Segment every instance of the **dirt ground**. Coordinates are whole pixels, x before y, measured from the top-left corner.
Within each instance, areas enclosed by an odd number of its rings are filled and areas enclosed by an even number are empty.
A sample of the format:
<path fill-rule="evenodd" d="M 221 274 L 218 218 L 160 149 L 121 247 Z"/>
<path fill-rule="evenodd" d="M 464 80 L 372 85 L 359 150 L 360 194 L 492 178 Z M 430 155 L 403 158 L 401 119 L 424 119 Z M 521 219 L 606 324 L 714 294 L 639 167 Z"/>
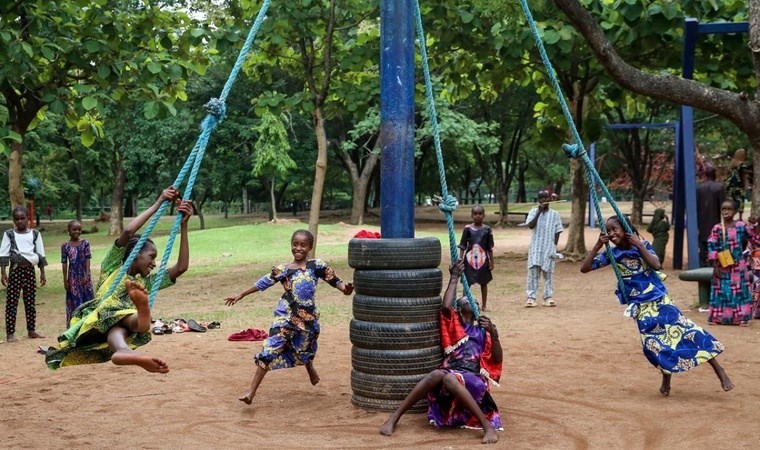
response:
<path fill-rule="evenodd" d="M 403 448 L 444 449 L 479 448 L 481 432 L 470 430 L 438 430 L 427 424 L 423 414 L 403 416 L 393 436 L 387 438 L 377 433 L 387 414 L 362 410 L 351 404 L 349 335 L 350 301 L 324 284 L 318 290 L 323 326 L 316 364 L 322 381 L 312 387 L 303 368 L 268 373 L 251 407 L 236 400 L 247 389 L 253 372 L 252 355 L 261 347 L 259 342 L 229 342 L 226 336 L 237 330 L 222 325 L 222 330 L 157 336 L 142 350 L 169 362 L 171 373 L 156 376 L 132 367 L 119 367 L 109 364 L 69 367 L 52 373 L 35 352 L 36 344 L 53 344 L 54 340 L 34 341 L 22 337 L 18 344 L 0 344 L 0 432 L 3 448 L 57 449 L 84 448 Z M 754 449 L 759 447 L 760 391 L 760 322 L 748 327 L 709 327 L 728 349 L 719 358 L 737 387 L 726 394 L 708 365 L 674 377 L 670 398 L 662 398 L 658 391 L 661 376 L 643 357 L 634 323 L 625 317 L 613 293 L 615 281 L 611 270 L 581 275 L 578 262 L 560 262 L 555 277 L 555 308 L 524 309 L 525 262 L 530 230 L 510 228 L 494 230 L 497 242 L 494 280 L 490 287 L 489 314 L 499 326 L 506 356 L 501 387 L 492 389 L 505 427 L 495 448 L 528 449 Z M 207 280 L 201 285 L 185 282 L 163 292 L 162 304 L 179 310 L 188 302 L 207 302 L 216 309 L 220 293 L 237 292 L 241 284 L 240 273 L 230 273 Z M 707 327 L 705 314 L 689 307 L 697 300 L 697 285 L 678 280 L 677 273 L 668 269 L 668 287 L 678 306 L 697 323 Z M 61 317 L 39 317 L 40 329 L 52 337 L 56 332 L 51 325 Z M 246 326 L 268 329 L 268 318 Z M 590 248 L 596 232 L 588 229 L 587 244 Z M 264 301 L 271 310 L 277 299 L 272 295 Z M 346 226 L 347 238 L 357 229 Z"/>

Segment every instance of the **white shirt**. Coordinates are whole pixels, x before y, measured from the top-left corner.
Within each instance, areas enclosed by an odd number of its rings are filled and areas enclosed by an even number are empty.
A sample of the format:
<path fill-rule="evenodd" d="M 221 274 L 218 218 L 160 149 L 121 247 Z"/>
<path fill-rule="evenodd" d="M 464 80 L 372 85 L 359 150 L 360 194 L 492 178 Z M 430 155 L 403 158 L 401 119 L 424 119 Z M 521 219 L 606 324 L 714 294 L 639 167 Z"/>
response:
<path fill-rule="evenodd" d="M 24 233 L 20 233 L 14 230 L 15 239 L 20 255 L 35 266 L 39 264 L 41 258 L 45 258 L 45 252 L 41 233 L 39 234 L 35 246 L 34 242 L 34 232 L 30 229 Z M 0 257 L 9 257 L 11 248 L 10 240 L 4 232 L 0 246 Z"/>

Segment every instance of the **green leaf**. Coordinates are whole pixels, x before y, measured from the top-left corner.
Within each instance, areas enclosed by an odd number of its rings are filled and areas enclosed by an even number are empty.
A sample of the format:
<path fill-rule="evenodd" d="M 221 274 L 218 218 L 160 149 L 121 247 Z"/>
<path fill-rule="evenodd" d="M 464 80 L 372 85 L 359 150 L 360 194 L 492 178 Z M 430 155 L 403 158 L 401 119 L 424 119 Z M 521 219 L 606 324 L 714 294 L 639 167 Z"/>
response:
<path fill-rule="evenodd" d="M 29 43 L 25 42 L 22 42 L 21 44 L 22 48 L 24 51 L 29 57 L 33 57 L 33 51 L 32 47 Z"/>
<path fill-rule="evenodd" d="M 100 50 L 100 46 L 99 42 L 93 40 L 89 40 L 84 43 L 84 44 L 85 49 L 90 53 L 96 53 Z"/>
<path fill-rule="evenodd" d="M 149 101 L 144 104 L 143 112 L 146 119 L 152 119 L 158 116 L 160 110 L 159 103 L 154 101 Z"/>
<path fill-rule="evenodd" d="M 155 62 L 151 62 L 147 64 L 147 68 L 149 72 L 155 75 L 156 74 L 160 73 L 162 69 L 161 65 Z"/>
<path fill-rule="evenodd" d="M 49 61 L 53 61 L 55 58 L 55 54 L 53 50 L 49 47 L 47 46 L 43 46 L 39 48 L 41 52 L 43 56 L 43 57 Z"/>
<path fill-rule="evenodd" d="M 190 35 L 196 38 L 203 36 L 205 33 L 205 31 L 203 29 L 199 28 L 194 28 L 196 29 L 191 30 Z"/>
<path fill-rule="evenodd" d="M 94 144 L 95 140 L 95 135 L 91 132 L 89 130 L 80 134 L 80 138 L 82 145 L 86 147 L 87 148 L 91 147 Z"/>
<path fill-rule="evenodd" d="M 85 97 L 82 101 L 82 105 L 85 110 L 89 111 L 97 107 L 98 103 L 98 100 L 94 97 Z"/>
<path fill-rule="evenodd" d="M 548 45 L 552 45 L 557 43 L 560 39 L 560 37 L 559 33 L 554 30 L 548 29 L 550 30 L 545 30 L 543 38 L 545 43 Z"/>
<path fill-rule="evenodd" d="M 6 138 L 13 141 L 17 143 L 21 143 L 23 140 L 22 135 L 12 130 L 8 130 L 8 134 Z"/>
<path fill-rule="evenodd" d="M 108 65 L 104 64 L 102 64 L 98 66 L 98 76 L 101 78 L 106 79 L 110 75 L 111 71 Z"/>

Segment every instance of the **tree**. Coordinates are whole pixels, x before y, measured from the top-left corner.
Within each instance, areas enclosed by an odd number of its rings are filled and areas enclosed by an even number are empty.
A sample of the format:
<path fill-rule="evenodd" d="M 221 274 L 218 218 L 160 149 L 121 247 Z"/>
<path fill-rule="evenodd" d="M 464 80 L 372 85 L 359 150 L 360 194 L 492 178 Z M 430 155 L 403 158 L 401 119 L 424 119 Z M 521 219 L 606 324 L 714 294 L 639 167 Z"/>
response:
<path fill-rule="evenodd" d="M 254 129 L 259 137 L 254 144 L 253 166 L 252 173 L 256 176 L 266 176 L 269 186 L 271 206 L 271 220 L 277 222 L 277 204 L 275 196 L 275 188 L 276 180 L 285 178 L 289 169 L 294 168 L 296 165 L 289 155 L 290 146 L 287 137 L 287 133 L 282 119 L 267 111 L 262 117 L 260 124 Z"/>
<path fill-rule="evenodd" d="M 143 101 L 145 116 L 155 117 L 163 110 L 173 111 L 173 101 L 184 98 L 184 80 L 190 72 L 203 72 L 205 55 L 195 50 L 208 35 L 185 14 L 170 7 L 172 2 L 123 0 L 61 1 L 30 0 L 4 2 L 0 10 L 0 151 L 6 151 L 5 142 L 10 141 L 8 189 L 12 206 L 24 204 L 22 181 L 24 138 L 28 130 L 44 118 L 48 111 L 65 116 L 68 124 L 78 130 L 83 144 L 90 146 L 102 133 L 102 122 L 97 114 L 100 107 L 127 99 Z"/>
<path fill-rule="evenodd" d="M 760 94 L 760 16 L 760 0 L 748 0 L 746 13 L 749 23 L 749 36 L 748 43 L 754 75 L 755 92 L 753 96 L 736 83 L 726 79 L 726 87 L 715 86 L 714 80 L 708 79 L 701 81 L 684 79 L 674 75 L 659 75 L 635 68 L 620 56 L 603 29 L 586 9 L 576 0 L 553 0 L 558 8 L 564 12 L 568 19 L 583 36 L 596 57 L 605 70 L 620 86 L 637 93 L 653 98 L 691 106 L 718 114 L 735 124 L 748 138 L 751 143 L 753 152 L 753 162 L 755 173 L 760 173 L 760 102 L 758 98 Z M 754 183 L 752 190 L 752 214 L 757 214 L 760 207 L 760 183 Z M 742 16 L 743 1 L 724 2 L 723 12 L 734 11 L 736 16 Z M 727 67 L 726 70 L 737 70 L 736 67 Z"/>

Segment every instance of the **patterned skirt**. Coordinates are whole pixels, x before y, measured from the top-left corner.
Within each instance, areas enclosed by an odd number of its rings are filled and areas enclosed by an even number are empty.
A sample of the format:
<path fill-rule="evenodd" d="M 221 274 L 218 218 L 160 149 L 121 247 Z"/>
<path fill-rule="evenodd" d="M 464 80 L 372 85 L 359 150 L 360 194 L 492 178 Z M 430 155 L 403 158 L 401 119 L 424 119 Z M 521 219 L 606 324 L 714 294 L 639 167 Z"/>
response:
<path fill-rule="evenodd" d="M 717 356 L 724 350 L 724 346 L 708 332 L 684 316 L 667 295 L 658 300 L 637 304 L 630 305 L 626 313 L 636 320 L 640 335 L 644 354 L 651 364 L 666 374 L 677 373 L 686 371 Z"/>
<path fill-rule="evenodd" d="M 427 416 L 431 424 L 437 427 L 460 427 L 478 429 L 482 429 L 482 426 L 477 418 L 456 401 L 455 397 L 442 385 L 439 389 L 428 394 L 428 409 Z M 479 406 L 486 417 L 496 430 L 503 430 L 499 412 L 497 407 L 488 389 L 488 381 L 485 377 L 471 372 L 442 369 L 454 374 L 457 378 L 460 384 L 464 385 Z"/>
<path fill-rule="evenodd" d="M 320 333 L 320 326 L 318 320 L 319 313 L 306 311 L 290 305 L 287 301 L 281 299 L 274 313 L 275 318 L 269 330 L 269 337 L 265 340 L 262 351 L 255 355 L 254 359 L 257 365 L 265 369 L 270 370 L 289 368 L 299 365 L 306 365 L 314 359 L 318 346 L 317 340 Z"/>

